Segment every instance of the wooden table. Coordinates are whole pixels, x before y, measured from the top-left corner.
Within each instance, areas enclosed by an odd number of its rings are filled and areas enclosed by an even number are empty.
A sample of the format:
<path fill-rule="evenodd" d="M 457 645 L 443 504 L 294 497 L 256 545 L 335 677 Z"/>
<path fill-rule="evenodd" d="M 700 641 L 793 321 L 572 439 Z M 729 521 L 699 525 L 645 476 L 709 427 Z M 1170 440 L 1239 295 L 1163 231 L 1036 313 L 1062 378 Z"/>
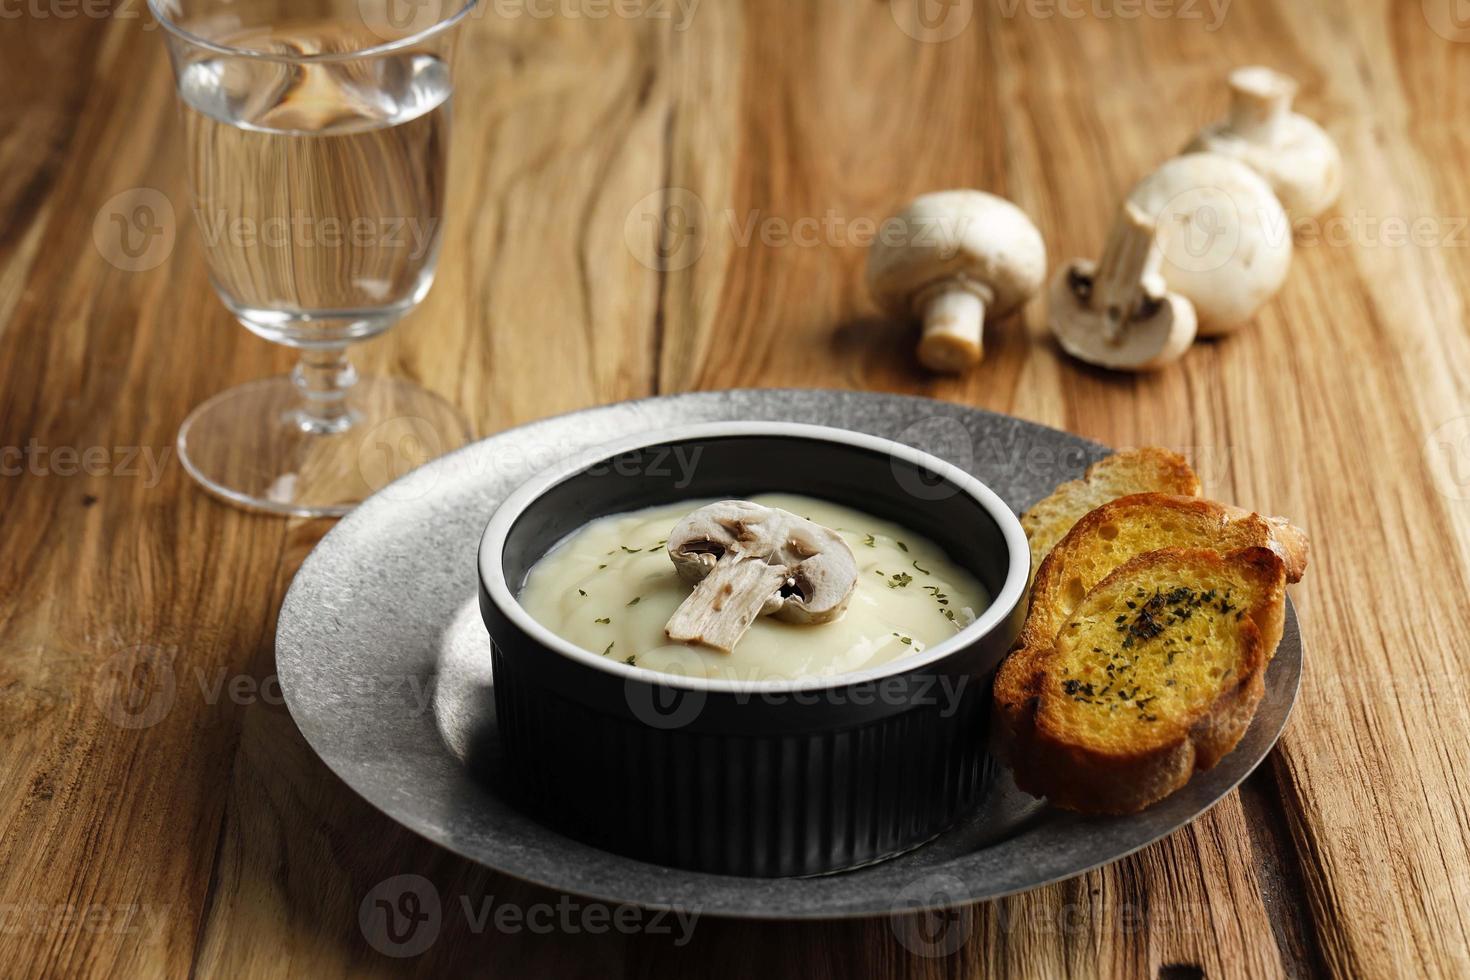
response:
<path fill-rule="evenodd" d="M 426 875 L 448 903 L 555 904 L 557 896 L 469 866 L 386 821 L 326 771 L 296 732 L 272 679 L 275 611 L 298 563 L 329 525 L 246 515 L 207 499 L 181 471 L 171 447 L 187 409 L 228 385 L 285 370 L 291 358 L 235 326 L 210 289 L 193 227 L 164 44 L 137 0 L 98 18 L 63 0 L 26 0 L 0 9 L 0 440 L 8 473 L 0 482 L 0 960 L 10 976 L 480 972 L 495 976 L 1064 976 L 1465 975 L 1470 972 L 1470 625 L 1470 261 L 1469 29 L 1456 33 L 1450 0 L 1341 2 L 1058 0 L 955 1 L 915 29 L 910 0 L 705 0 L 689 16 L 662 0 L 634 18 L 575 3 L 490 7 L 468 27 L 457 97 L 451 216 L 439 281 L 419 314 L 356 356 L 365 370 L 410 375 L 466 407 L 482 434 L 566 410 L 655 393 L 732 386 L 823 386 L 920 393 L 1015 414 L 1118 445 L 1158 443 L 1189 452 L 1212 494 L 1301 522 L 1313 535 L 1312 568 L 1295 592 L 1311 661 L 1294 719 L 1268 763 L 1202 820 L 1132 857 L 1078 879 L 950 917 L 965 940 L 951 956 L 917 956 L 887 919 L 811 925 L 700 921 L 692 937 L 482 930 L 455 913 L 422 957 L 388 959 L 363 940 L 358 906 L 379 881 L 404 872 Z M 1347 158 L 1342 203 L 1302 239 L 1287 286 L 1244 334 L 1196 347 L 1180 365 L 1146 378 L 1080 369 L 1047 341 L 1040 304 L 990 330 L 986 362 L 958 381 L 927 377 L 912 361 L 912 333 L 878 319 L 862 287 L 858 226 L 923 190 L 966 184 L 1008 195 L 1036 217 L 1055 258 L 1095 254 L 1121 192 L 1222 109 L 1224 72 L 1251 61 L 1284 68 L 1304 83 L 1299 106 L 1330 128 Z M 151 268 L 128 272 L 93 234 L 116 194 L 151 187 L 171 204 L 176 241 Z M 693 240 L 678 261 L 649 262 L 651 201 L 689 204 Z M 155 695 L 168 666 L 177 683 L 167 712 L 146 727 L 118 726 L 108 698 Z"/>

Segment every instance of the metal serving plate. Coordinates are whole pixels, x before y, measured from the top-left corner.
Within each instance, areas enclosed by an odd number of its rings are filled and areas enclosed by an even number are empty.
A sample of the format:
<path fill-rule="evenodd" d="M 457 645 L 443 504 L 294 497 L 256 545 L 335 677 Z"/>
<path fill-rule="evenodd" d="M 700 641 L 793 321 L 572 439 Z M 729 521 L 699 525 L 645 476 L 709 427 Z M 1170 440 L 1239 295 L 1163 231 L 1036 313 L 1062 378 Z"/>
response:
<path fill-rule="evenodd" d="M 509 491 L 539 470 L 574 452 L 635 432 L 705 421 L 752 420 L 804 421 L 873 433 L 931 452 L 974 474 L 1020 511 L 1109 451 L 1096 443 L 1015 418 L 925 399 L 845 391 L 741 390 L 665 397 L 592 409 L 515 428 L 445 456 L 390 484 L 341 521 L 307 558 L 291 586 L 278 621 L 277 672 L 292 716 L 325 764 L 363 797 L 399 823 L 467 859 L 550 888 L 611 902 L 691 909 L 705 914 L 765 918 L 819 918 L 881 914 L 984 900 L 1034 888 L 1118 859 L 1186 825 L 1226 795 L 1262 761 L 1278 737 L 1297 696 L 1303 652 L 1296 616 L 1288 601 L 1285 635 L 1270 669 L 1256 719 L 1235 751 L 1184 789 L 1137 816 L 1087 819 L 1052 810 L 1007 785 L 956 827 L 916 850 L 869 867 L 821 877 L 773 879 L 728 877 L 681 871 L 608 853 L 545 828 L 514 805 L 499 763 L 488 639 L 477 608 L 476 549 L 492 510 Z"/>

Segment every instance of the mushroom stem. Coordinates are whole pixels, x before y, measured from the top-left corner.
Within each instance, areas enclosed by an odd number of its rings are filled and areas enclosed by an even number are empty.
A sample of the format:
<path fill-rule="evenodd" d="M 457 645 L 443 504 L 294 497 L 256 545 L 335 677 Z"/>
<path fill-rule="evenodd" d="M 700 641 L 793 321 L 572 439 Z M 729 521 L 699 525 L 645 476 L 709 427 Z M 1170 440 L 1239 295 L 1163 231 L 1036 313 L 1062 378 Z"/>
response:
<path fill-rule="evenodd" d="M 706 577 L 701 580 L 667 622 L 665 631 L 670 640 L 700 644 L 729 653 L 764 609 L 767 601 L 777 594 L 788 579 L 789 571 L 786 565 L 769 564 L 759 557 L 733 550 L 720 559 Z"/>
<path fill-rule="evenodd" d="M 923 321 L 923 331 L 918 350 L 918 358 L 925 367 L 933 371 L 949 373 L 960 372 L 979 362 L 983 356 L 982 332 L 988 296 L 987 291 L 973 283 L 951 280 L 930 288 L 916 299 Z"/>
<path fill-rule="evenodd" d="M 1091 306 L 1103 315 L 1103 334 L 1108 343 L 1117 343 L 1122 336 L 1125 325 L 1138 311 L 1147 296 L 1144 278 L 1157 274 L 1162 258 L 1156 221 L 1134 204 L 1128 202 L 1121 210 L 1111 229 L 1093 278 Z"/>
<path fill-rule="evenodd" d="M 1274 141 L 1291 113 L 1292 102 L 1297 90 L 1297 84 L 1288 76 L 1268 68 L 1258 66 L 1237 69 L 1228 76 L 1231 99 L 1229 115 L 1229 128 L 1243 138 L 1268 144 Z"/>

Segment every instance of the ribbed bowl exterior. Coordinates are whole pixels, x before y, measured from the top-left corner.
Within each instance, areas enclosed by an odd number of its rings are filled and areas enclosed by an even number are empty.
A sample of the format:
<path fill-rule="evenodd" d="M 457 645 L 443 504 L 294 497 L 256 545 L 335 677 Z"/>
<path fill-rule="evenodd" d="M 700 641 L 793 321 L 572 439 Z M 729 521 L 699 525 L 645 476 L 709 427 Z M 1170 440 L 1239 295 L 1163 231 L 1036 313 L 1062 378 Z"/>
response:
<path fill-rule="evenodd" d="M 776 734 L 707 731 L 689 727 L 655 728 L 619 713 L 602 711 L 547 689 L 496 645 L 493 664 L 497 723 L 506 755 L 530 805 L 541 818 L 590 843 L 656 863 L 712 873 L 751 876 L 813 875 L 861 866 L 910 849 L 939 834 L 979 800 L 991 784 L 994 768 L 985 749 L 988 699 L 981 684 L 962 690 L 953 701 L 938 700 L 842 729 Z"/>
<path fill-rule="evenodd" d="M 572 836 L 649 862 L 717 874 L 772 877 L 820 874 L 865 865 L 918 846 L 946 829 L 977 803 L 993 783 L 987 736 L 990 679 L 1019 629 L 1029 556 L 1023 530 L 1004 500 L 959 468 L 898 443 L 848 431 L 790 423 L 715 423 L 629 436 L 548 469 L 519 488 L 498 507 L 481 541 L 480 607 L 492 643 L 499 746 L 528 811 Z M 748 496 L 772 485 L 860 509 L 939 543 L 986 586 L 993 600 L 976 621 L 936 647 L 879 668 L 826 678 L 748 682 L 666 675 L 569 646 L 527 615 L 514 596 L 537 561 L 592 519 L 661 504 Z"/>

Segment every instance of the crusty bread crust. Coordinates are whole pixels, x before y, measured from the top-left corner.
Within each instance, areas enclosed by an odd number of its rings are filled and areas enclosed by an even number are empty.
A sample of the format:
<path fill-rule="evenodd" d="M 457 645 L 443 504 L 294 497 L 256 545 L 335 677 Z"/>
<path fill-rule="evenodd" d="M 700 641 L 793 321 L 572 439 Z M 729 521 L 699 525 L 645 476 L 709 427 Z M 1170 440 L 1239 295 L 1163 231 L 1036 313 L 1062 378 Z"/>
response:
<path fill-rule="evenodd" d="M 1131 494 L 1148 491 L 1196 497 L 1201 491 L 1200 481 L 1182 455 L 1159 447 L 1145 447 L 1116 453 L 1090 465 L 1082 478 L 1064 483 L 1021 515 L 1021 522 L 1030 542 L 1034 569 L 1080 518 L 1104 502 Z"/>
<path fill-rule="evenodd" d="M 1098 553 L 1112 529 L 1168 520 L 1177 529 L 1168 546 L 1188 548 L 1204 547 L 1223 552 L 1253 547 L 1269 548 L 1282 559 L 1288 582 L 1300 581 L 1307 564 L 1308 542 L 1305 534 L 1281 518 L 1264 518 L 1247 510 L 1200 498 L 1156 493 L 1142 493 L 1119 498 L 1097 508 L 1078 521 L 1037 570 L 1032 587 L 1027 618 L 1009 656 L 997 672 L 992 699 L 1004 725 L 1014 730 L 1024 724 L 1023 717 L 1037 693 L 1037 658 L 1048 652 L 1061 626 L 1089 591 L 1098 584 L 1082 574 L 1082 560 Z M 1284 627 L 1281 616 L 1262 624 L 1264 646 L 1274 652 Z"/>
<path fill-rule="evenodd" d="M 1165 548 L 1132 558 L 1107 576 L 1095 589 L 1108 589 L 1151 568 L 1207 564 L 1232 565 L 1254 583 L 1251 605 L 1235 627 L 1240 653 L 1235 673 L 1210 706 L 1192 718 L 1177 719 L 1150 729 L 1151 736 L 1124 747 L 1091 743 L 1067 725 L 1063 714 L 1067 703 L 1060 679 L 1051 675 L 1050 661 L 1060 656 L 1060 636 L 1044 649 L 1031 649 L 1025 665 L 1032 673 L 1025 686 L 1035 694 L 995 717 L 998 745 L 1013 767 L 1019 787 L 1058 806 L 1088 813 L 1133 813 L 1181 788 L 1195 771 L 1210 768 L 1233 749 L 1249 726 L 1264 690 L 1264 674 L 1282 632 L 1287 565 L 1270 547 L 1251 547 L 1222 556 L 1210 549 Z"/>

